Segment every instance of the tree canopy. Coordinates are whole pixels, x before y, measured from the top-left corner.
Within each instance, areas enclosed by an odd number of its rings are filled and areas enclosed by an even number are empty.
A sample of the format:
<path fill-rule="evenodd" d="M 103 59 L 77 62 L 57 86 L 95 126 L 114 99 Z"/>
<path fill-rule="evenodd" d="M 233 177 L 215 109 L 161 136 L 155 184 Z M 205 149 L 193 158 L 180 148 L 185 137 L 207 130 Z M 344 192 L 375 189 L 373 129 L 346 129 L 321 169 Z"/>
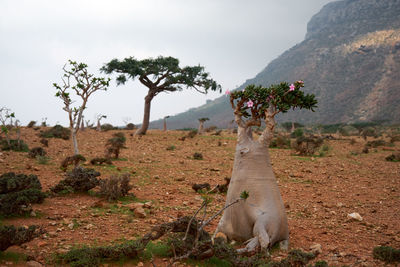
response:
<path fill-rule="evenodd" d="M 200 66 L 192 66 L 180 67 L 178 58 L 168 57 L 158 56 L 160 57 L 138 60 L 133 57 L 126 58 L 121 61 L 117 59 L 112 60 L 100 69 L 107 74 L 117 73 L 118 77 L 116 78 L 117 84 L 125 84 L 128 79 L 137 79 L 148 88 L 148 93 L 145 98 L 144 115 L 142 126 L 134 135 L 145 134 L 149 125 L 151 101 L 155 96 L 161 92 L 171 92 L 180 91 L 186 88 L 191 88 L 201 93 L 206 93 L 210 90 L 214 91 L 219 90 L 221 93 L 221 86 L 215 81 L 209 77 L 209 73 L 205 72 L 204 67 Z"/>

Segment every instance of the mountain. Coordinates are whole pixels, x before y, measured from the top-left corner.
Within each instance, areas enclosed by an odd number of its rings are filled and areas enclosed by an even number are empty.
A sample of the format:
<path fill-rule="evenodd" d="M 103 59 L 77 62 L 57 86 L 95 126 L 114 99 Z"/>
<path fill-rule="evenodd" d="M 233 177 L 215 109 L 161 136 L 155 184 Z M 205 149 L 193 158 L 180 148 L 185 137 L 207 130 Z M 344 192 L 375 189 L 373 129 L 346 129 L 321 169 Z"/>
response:
<path fill-rule="evenodd" d="M 326 124 L 368 121 L 385 121 L 393 123 L 400 123 L 400 0 L 345 0 L 328 3 L 309 22 L 307 26 L 307 33 L 303 41 L 288 50 L 268 64 L 269 65 L 253 78 L 248 80 L 237 89 L 242 89 L 249 84 L 260 84 L 265 86 L 282 81 L 289 81 L 304 80 L 306 93 L 315 93 L 318 100 L 318 108 L 315 113 L 308 111 L 296 111 L 285 114 L 279 115 L 278 121 L 295 121 L 303 123 L 322 123 Z M 227 97 L 223 96 L 200 107 L 191 109 L 168 119 L 168 128 L 175 128 L 194 127 L 198 125 L 197 119 L 203 117 L 210 117 L 209 125 L 215 125 L 221 127 L 229 127 L 233 114 Z M 150 127 L 161 128 L 161 121 L 153 121 Z"/>

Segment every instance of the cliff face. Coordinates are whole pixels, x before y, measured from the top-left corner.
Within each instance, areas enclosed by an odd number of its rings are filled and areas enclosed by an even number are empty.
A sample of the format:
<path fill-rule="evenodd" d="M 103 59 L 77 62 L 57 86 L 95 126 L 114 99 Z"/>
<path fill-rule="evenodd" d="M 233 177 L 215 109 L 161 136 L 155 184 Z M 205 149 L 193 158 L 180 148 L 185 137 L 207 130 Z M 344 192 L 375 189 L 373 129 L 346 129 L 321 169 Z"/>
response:
<path fill-rule="evenodd" d="M 248 84 L 260 84 L 265 86 L 282 81 L 293 81 L 301 79 L 305 81 L 306 91 L 316 94 L 319 104 L 315 113 L 299 111 L 290 112 L 279 117 L 278 121 L 296 121 L 304 123 L 331 123 L 382 120 L 400 123 L 400 0 L 345 0 L 330 3 L 323 7 L 320 12 L 313 16 L 308 24 L 306 37 L 304 41 L 288 50 L 272 62 L 254 78 L 246 81 L 239 89 L 243 88 Z M 178 115 L 181 125 L 190 123 L 200 117 L 210 117 L 210 124 L 222 127 L 227 127 L 233 116 L 226 99 L 222 97 L 207 105 L 214 107 L 211 113 L 206 106 L 191 110 L 191 114 L 183 113 Z M 185 126 L 174 125 L 174 118 L 170 118 L 171 127 L 180 128 Z M 203 116 L 198 116 L 199 111 Z"/>

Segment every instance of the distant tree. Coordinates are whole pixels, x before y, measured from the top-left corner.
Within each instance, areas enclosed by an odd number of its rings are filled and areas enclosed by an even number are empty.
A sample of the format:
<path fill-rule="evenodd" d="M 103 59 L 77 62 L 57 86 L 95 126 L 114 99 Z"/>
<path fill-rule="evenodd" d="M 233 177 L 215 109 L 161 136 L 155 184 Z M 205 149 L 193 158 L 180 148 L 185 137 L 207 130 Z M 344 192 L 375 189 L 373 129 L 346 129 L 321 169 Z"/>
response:
<path fill-rule="evenodd" d="M 53 84 L 57 91 L 55 95 L 63 101 L 64 105 L 63 109 L 68 113 L 69 123 L 75 156 L 79 154 L 77 138 L 77 134 L 79 131 L 81 123 L 83 119 L 83 113 L 85 109 L 89 98 L 94 92 L 108 89 L 110 79 L 100 78 L 88 73 L 87 65 L 83 63 L 79 63 L 69 60 L 69 67 L 66 63 L 63 68 L 64 74 L 62 78 L 63 85 Z M 75 106 L 71 105 L 76 101 L 72 101 L 70 94 L 72 90 L 79 99 L 80 97 L 80 104 Z"/>
<path fill-rule="evenodd" d="M 295 108 L 314 109 L 317 102 L 314 95 L 305 95 L 301 89 L 303 82 L 298 81 L 293 84 L 283 83 L 272 85 L 267 88 L 260 86 L 250 85 L 241 91 L 230 92 L 230 100 L 238 128 L 237 143 L 231 181 L 227 192 L 226 203 L 230 203 L 239 197 L 244 190 L 248 191 L 249 197 L 247 202 L 252 204 L 240 203 L 225 210 L 215 233 L 222 232 L 230 239 L 241 241 L 247 241 L 247 246 L 240 251 L 247 252 L 254 251 L 260 247 L 264 249 L 271 247 L 277 242 L 289 240 L 289 234 L 285 209 L 271 165 L 268 148 L 273 137 L 275 124 L 275 116 L 279 113 L 283 113 Z M 260 127 L 262 120 L 266 126 L 258 140 L 253 140 L 252 127 Z M 287 245 L 286 241 L 282 245 Z"/>
<path fill-rule="evenodd" d="M 10 109 L 5 107 L 1 107 L 0 110 L 0 117 L 1 129 L 1 133 L 4 133 L 8 146 L 11 146 L 10 136 L 9 135 L 11 127 L 12 129 L 13 118 L 15 118 L 15 113 L 10 111 L 12 110 Z"/>
<path fill-rule="evenodd" d="M 167 131 L 167 128 L 166 119 L 170 117 L 171 116 L 165 116 L 163 119 L 163 131 Z"/>
<path fill-rule="evenodd" d="M 97 131 L 101 131 L 101 121 L 103 118 L 107 118 L 107 116 L 105 115 L 100 114 L 96 116 L 97 121 L 97 125 L 96 129 Z"/>
<path fill-rule="evenodd" d="M 297 128 L 299 128 L 305 126 L 301 124 L 296 122 L 283 122 L 285 123 L 281 123 L 281 126 L 288 132 L 292 132 Z"/>
<path fill-rule="evenodd" d="M 115 58 L 101 68 L 104 73 L 110 74 L 115 72 L 120 74 L 117 78 L 117 84 L 125 84 L 128 78 L 134 79 L 136 78 L 149 89 L 145 99 L 143 122 L 140 129 L 136 131 L 135 135 L 145 135 L 149 125 L 151 101 L 157 95 L 161 92 L 171 92 L 180 91 L 186 88 L 192 88 L 201 93 L 206 93 L 210 90 L 221 90 L 221 87 L 214 80 L 209 78 L 209 74 L 204 71 L 204 67 L 200 66 L 188 66 L 181 68 L 178 59 L 171 57 L 164 57 L 160 56 L 154 59 L 152 58 L 142 60 L 138 60 L 133 57 L 125 58 L 122 62 Z"/>
<path fill-rule="evenodd" d="M 199 121 L 198 134 L 202 134 L 204 131 L 204 125 L 205 121 L 209 120 L 209 118 L 199 118 L 198 121 Z"/>

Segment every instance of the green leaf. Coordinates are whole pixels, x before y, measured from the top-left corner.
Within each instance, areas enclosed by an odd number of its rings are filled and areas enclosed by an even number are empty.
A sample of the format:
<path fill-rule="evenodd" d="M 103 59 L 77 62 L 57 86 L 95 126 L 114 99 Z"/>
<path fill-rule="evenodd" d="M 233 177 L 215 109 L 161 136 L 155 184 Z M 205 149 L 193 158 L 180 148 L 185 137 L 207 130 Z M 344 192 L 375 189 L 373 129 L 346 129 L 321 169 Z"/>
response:
<path fill-rule="evenodd" d="M 240 198 L 246 200 L 249 196 L 249 192 L 246 191 L 242 191 L 240 195 Z"/>

